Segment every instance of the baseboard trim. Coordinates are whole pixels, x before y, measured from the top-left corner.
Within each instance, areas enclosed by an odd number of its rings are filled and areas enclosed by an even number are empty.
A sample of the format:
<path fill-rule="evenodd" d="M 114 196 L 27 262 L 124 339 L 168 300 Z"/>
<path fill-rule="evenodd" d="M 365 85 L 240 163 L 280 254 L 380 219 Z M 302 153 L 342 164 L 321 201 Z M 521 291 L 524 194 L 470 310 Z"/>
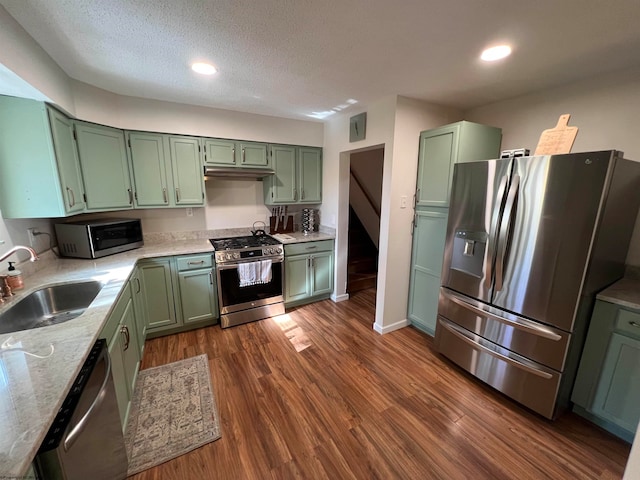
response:
<path fill-rule="evenodd" d="M 348 300 L 349 298 L 349 294 L 347 293 L 339 295 L 334 295 L 332 294 L 330 298 L 336 303 L 337 303 Z"/>
<path fill-rule="evenodd" d="M 382 326 L 376 323 L 373 324 L 373 329 L 380 334 L 386 334 L 407 326 L 411 323 L 406 319 L 400 321 L 390 325 Z"/>

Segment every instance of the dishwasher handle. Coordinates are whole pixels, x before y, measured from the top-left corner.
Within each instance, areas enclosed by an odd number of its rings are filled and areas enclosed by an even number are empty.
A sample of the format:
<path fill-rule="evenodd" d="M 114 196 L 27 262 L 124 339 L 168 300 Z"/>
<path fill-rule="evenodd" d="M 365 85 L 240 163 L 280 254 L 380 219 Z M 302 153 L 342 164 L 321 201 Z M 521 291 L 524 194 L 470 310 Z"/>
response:
<path fill-rule="evenodd" d="M 88 421 L 94 412 L 99 408 L 107 394 L 108 383 L 111 375 L 111 362 L 108 350 L 104 349 L 102 354 L 105 358 L 106 366 L 105 376 L 99 391 L 91 405 L 83 416 L 65 437 L 62 443 L 65 451 L 69 451 L 79 436 L 85 428 Z"/>

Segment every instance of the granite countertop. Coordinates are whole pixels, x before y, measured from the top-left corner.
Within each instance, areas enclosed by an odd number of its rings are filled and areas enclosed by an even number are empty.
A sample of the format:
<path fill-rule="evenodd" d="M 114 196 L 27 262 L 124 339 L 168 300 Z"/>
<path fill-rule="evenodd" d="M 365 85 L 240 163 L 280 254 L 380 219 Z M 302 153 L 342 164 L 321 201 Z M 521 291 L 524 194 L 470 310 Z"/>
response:
<path fill-rule="evenodd" d="M 65 396 L 99 334 L 121 289 L 139 259 L 147 258 L 213 251 L 211 244 L 205 239 L 147 245 L 141 248 L 96 260 L 72 259 L 42 259 L 43 266 L 35 273 L 24 277 L 25 288 L 15 292 L 15 296 L 0 307 L 1 312 L 11 307 L 21 298 L 43 286 L 93 279 L 103 281 L 105 285 L 86 311 L 79 317 L 58 325 L 0 335 L 0 423 L 2 430 L 0 437 L 0 477 L 19 477 L 25 473 L 37 451 Z"/>
<path fill-rule="evenodd" d="M 618 281 L 598 294 L 596 298 L 599 300 L 605 301 L 627 307 L 640 310 L 640 277 L 629 276 Z"/>
<path fill-rule="evenodd" d="M 44 258 L 38 262 L 34 273 L 27 274 L 28 268 L 23 268 L 25 288 L 15 292 L 15 296 L 0 307 L 0 313 L 14 305 L 19 299 L 44 286 L 87 280 L 100 280 L 106 284 L 82 316 L 61 324 L 8 334 L 0 334 L 0 423 L 2 430 L 0 437 L 0 477 L 19 477 L 26 472 L 63 401 L 65 396 L 99 334 L 122 288 L 139 259 L 214 251 L 208 239 L 251 234 L 245 229 L 228 229 L 228 230 L 145 235 L 145 247 L 95 260 Z M 323 232 L 306 235 L 295 231 L 280 239 L 284 244 L 333 239 L 334 235 Z"/>
<path fill-rule="evenodd" d="M 335 235 L 329 233 L 321 232 L 315 232 L 307 234 L 300 232 L 290 232 L 292 233 L 280 234 L 271 234 L 271 236 L 275 238 L 284 244 L 298 243 L 315 241 L 328 240 L 333 240 L 335 237 Z"/>

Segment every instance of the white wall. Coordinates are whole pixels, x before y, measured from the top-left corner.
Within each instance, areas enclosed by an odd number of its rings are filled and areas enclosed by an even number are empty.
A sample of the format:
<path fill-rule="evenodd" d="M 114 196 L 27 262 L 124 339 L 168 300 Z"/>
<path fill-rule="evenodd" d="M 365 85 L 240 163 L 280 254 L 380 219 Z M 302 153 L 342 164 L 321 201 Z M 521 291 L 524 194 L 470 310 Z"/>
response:
<path fill-rule="evenodd" d="M 329 120 L 325 127 L 325 131 L 322 217 L 328 225 L 336 227 L 336 299 L 344 298 L 346 289 L 348 212 L 349 159 L 351 153 L 384 146 L 384 156 L 376 313 L 374 329 L 382 333 L 391 331 L 406 324 L 406 314 L 411 246 L 410 226 L 412 217 L 411 202 L 406 209 L 400 209 L 400 197 L 404 195 L 411 199 L 415 190 L 419 132 L 460 119 L 460 112 L 401 97 L 387 97 L 367 107 L 367 131 L 365 140 L 349 143 L 349 118 L 359 112 L 353 111 Z"/>
<path fill-rule="evenodd" d="M 0 5 L 0 63 L 51 101 L 56 103 L 69 113 L 74 113 L 74 104 L 68 76 L 19 24 L 12 18 L 4 8 Z"/>
<path fill-rule="evenodd" d="M 572 152 L 612 149 L 623 150 L 626 158 L 640 161 L 640 141 L 638 117 L 640 110 L 640 69 L 636 68 L 587 80 L 582 82 L 489 105 L 466 112 L 465 119 L 497 126 L 503 129 L 502 149 L 525 147 L 534 151 L 542 131 L 555 126 L 560 115 L 566 113 L 571 114 L 570 125 L 579 127 L 579 131 Z M 627 264 L 640 266 L 640 215 L 638 216 L 627 257 Z"/>

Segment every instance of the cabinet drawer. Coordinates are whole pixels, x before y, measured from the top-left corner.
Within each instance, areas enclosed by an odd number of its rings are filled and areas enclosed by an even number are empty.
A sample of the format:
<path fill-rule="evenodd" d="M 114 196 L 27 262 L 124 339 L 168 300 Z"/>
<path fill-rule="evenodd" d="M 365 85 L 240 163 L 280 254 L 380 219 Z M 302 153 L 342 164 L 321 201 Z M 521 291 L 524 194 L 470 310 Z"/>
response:
<path fill-rule="evenodd" d="M 616 330 L 640 337 L 640 313 L 637 313 L 619 308 L 617 316 L 615 328 Z"/>
<path fill-rule="evenodd" d="M 178 271 L 193 270 L 193 269 L 208 268 L 212 267 L 213 263 L 213 256 L 210 254 L 204 254 L 202 255 L 191 255 L 189 256 L 177 257 L 177 263 Z"/>
<path fill-rule="evenodd" d="M 285 251 L 285 255 L 309 254 L 322 251 L 333 251 L 333 240 L 324 240 L 322 241 L 306 242 L 291 244 L 286 244 L 284 247 Z"/>

